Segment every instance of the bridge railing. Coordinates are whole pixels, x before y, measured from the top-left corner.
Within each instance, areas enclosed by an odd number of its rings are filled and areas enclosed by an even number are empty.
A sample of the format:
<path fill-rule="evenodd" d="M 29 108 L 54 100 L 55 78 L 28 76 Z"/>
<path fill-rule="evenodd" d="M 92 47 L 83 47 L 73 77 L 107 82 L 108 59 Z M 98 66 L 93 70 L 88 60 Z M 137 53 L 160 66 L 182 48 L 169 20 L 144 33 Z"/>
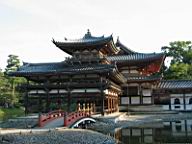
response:
<path fill-rule="evenodd" d="M 39 123 L 38 121 L 39 127 L 43 127 L 44 126 L 49 122 L 61 117 L 64 117 L 64 114 L 65 112 L 61 110 L 57 110 L 50 112 L 46 114 L 40 114 L 39 117 Z"/>
<path fill-rule="evenodd" d="M 76 121 L 84 117 L 86 117 L 90 116 L 90 113 L 89 112 L 81 111 L 76 111 L 78 112 L 74 112 L 67 114 L 66 112 L 64 115 L 64 126 L 69 126 L 75 122 Z"/>

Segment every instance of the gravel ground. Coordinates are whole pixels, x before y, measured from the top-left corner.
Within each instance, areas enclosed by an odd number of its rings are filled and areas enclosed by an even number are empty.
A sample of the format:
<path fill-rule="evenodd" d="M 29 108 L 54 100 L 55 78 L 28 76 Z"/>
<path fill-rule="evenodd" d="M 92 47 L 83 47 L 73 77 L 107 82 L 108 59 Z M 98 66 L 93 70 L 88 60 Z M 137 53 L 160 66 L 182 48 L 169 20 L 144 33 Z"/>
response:
<path fill-rule="evenodd" d="M 100 133 L 91 131 L 90 130 L 76 129 L 64 129 L 62 130 L 55 130 L 50 132 L 46 132 L 37 134 L 30 133 L 32 134 L 17 134 L 1 135 L 0 138 L 0 143 L 3 144 L 114 144 L 116 143 L 114 139 L 112 137 L 104 135 Z"/>

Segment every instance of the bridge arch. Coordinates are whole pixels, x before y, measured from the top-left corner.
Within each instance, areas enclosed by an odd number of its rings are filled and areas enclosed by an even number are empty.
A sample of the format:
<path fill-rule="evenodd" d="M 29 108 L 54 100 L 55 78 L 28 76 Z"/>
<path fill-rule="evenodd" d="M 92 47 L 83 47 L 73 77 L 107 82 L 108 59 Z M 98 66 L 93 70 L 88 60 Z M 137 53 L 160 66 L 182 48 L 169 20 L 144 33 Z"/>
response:
<path fill-rule="evenodd" d="M 83 124 L 88 122 L 91 123 L 95 123 L 96 121 L 96 120 L 90 117 L 86 117 L 82 118 L 78 120 L 68 127 L 70 128 L 74 128 L 79 126 L 79 124 L 83 123 Z"/>
<path fill-rule="evenodd" d="M 82 111 L 73 112 L 69 113 L 59 110 L 55 110 L 57 111 L 53 111 L 46 114 L 43 114 L 39 115 L 39 121 L 38 123 L 39 127 L 46 127 L 48 124 L 48 128 L 49 127 L 53 125 L 62 125 L 66 127 L 71 127 L 73 128 L 78 126 L 79 124 L 87 122 L 93 123 L 97 122 L 92 118 L 89 116 L 91 115 L 90 112 Z"/>

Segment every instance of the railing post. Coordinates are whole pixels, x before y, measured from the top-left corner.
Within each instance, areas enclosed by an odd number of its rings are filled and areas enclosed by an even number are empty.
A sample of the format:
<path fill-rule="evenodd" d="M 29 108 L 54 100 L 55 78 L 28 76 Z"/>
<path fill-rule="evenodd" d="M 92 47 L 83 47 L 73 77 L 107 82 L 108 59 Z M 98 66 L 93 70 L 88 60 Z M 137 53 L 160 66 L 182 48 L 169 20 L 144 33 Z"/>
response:
<path fill-rule="evenodd" d="M 64 126 L 67 126 L 67 114 L 68 113 L 64 112 Z"/>
<path fill-rule="evenodd" d="M 42 124 L 42 116 L 40 112 L 39 114 L 39 118 L 38 123 L 39 127 L 40 127 L 44 126 Z"/>

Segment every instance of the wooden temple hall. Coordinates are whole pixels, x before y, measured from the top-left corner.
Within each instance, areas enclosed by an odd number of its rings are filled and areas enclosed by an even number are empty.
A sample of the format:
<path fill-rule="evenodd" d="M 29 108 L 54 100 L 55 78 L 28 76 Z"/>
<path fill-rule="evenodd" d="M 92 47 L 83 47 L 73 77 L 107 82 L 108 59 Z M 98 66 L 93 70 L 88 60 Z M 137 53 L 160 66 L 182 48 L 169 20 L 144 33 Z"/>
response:
<path fill-rule="evenodd" d="M 130 104 L 153 104 L 154 102 L 152 95 L 152 91 L 156 88 L 161 78 L 161 74 L 157 76 L 152 74 L 159 72 L 159 71 L 166 56 L 162 53 L 151 53 L 149 54 L 139 53 L 132 50 L 123 45 L 118 38 L 115 43 L 112 35 L 105 37 L 104 36 L 96 37 L 92 36 L 89 30 L 81 39 L 74 39 L 74 40 L 65 38 L 65 40 L 61 42 L 52 39 L 53 44 L 61 50 L 70 55 L 70 56 L 61 62 L 51 63 L 25 63 L 15 72 L 9 74 L 13 76 L 24 77 L 27 79 L 27 83 L 21 87 L 25 90 L 24 102 L 25 102 L 26 113 L 33 112 L 47 112 L 56 109 L 63 109 L 69 112 L 77 110 L 88 110 L 94 113 L 98 113 L 105 114 L 119 111 L 119 106 Z"/>

